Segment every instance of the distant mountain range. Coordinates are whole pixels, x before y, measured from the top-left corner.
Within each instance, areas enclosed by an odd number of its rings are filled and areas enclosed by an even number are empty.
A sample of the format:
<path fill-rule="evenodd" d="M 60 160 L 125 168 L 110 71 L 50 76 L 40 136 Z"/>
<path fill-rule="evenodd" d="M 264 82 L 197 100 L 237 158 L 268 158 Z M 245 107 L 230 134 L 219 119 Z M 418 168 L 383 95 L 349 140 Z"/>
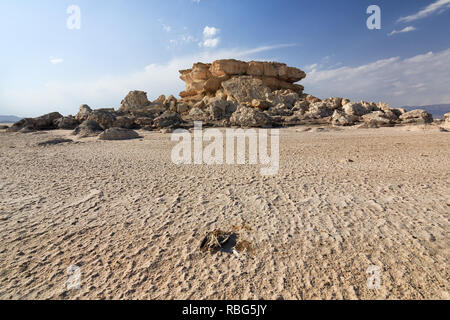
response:
<path fill-rule="evenodd" d="M 0 123 L 14 123 L 22 119 L 22 118 L 16 116 L 6 115 L 0 115 Z"/>
<path fill-rule="evenodd" d="M 408 110 L 421 109 L 422 109 L 432 114 L 434 118 L 443 118 L 445 114 L 450 112 L 450 104 L 440 104 L 438 105 L 421 106 L 417 106 L 411 107 L 407 106 L 403 107 Z"/>

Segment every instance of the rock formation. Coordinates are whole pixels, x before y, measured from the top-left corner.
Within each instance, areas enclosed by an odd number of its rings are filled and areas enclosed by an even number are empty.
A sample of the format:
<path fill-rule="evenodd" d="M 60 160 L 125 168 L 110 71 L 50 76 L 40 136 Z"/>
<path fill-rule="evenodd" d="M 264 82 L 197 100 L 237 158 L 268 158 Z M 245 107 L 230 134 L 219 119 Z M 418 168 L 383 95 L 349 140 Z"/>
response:
<path fill-rule="evenodd" d="M 444 119 L 446 123 L 447 122 L 450 123 L 450 113 L 448 113 L 444 115 Z"/>
<path fill-rule="evenodd" d="M 180 97 L 185 101 L 200 101 L 207 96 L 213 97 L 218 96 L 222 97 L 229 96 L 239 102 L 243 94 L 249 99 L 251 94 L 248 87 L 256 89 L 259 98 L 265 98 L 262 93 L 269 90 L 274 91 L 284 89 L 288 89 L 302 95 L 304 87 L 295 83 L 306 77 L 305 72 L 296 68 L 286 66 L 286 64 L 274 62 L 261 62 L 257 61 L 245 62 L 232 59 L 215 61 L 211 64 L 197 63 L 190 69 L 180 71 L 181 78 L 186 84 L 186 90 L 180 93 Z M 241 86 L 245 88 L 244 93 L 239 90 Z M 233 95 L 237 90 L 239 91 L 237 96 Z"/>
<path fill-rule="evenodd" d="M 295 84 L 307 76 L 304 72 L 296 68 L 289 67 L 284 63 L 229 60 L 219 60 L 209 64 L 197 63 L 190 69 L 180 71 L 182 80 L 186 82 L 186 90 L 180 93 L 181 99 L 176 99 L 173 95 L 166 98 L 163 94 L 151 103 L 145 91 L 131 91 L 122 101 L 119 109 L 92 109 L 87 105 L 82 105 L 77 115 L 64 117 L 56 112 L 36 118 L 22 119 L 6 130 L 12 132 L 30 132 L 36 130 L 67 129 L 75 129 L 73 133 L 81 137 L 97 136 L 103 132 L 102 139 L 112 139 L 136 136 L 130 130 L 134 129 L 170 131 L 179 127 L 191 128 L 194 121 L 203 121 L 205 126 L 280 127 L 308 124 L 314 124 L 340 126 L 351 126 L 356 125 L 360 128 L 373 128 L 406 124 L 425 124 L 433 122 L 432 116 L 424 110 L 407 111 L 401 108 L 391 108 L 388 104 L 362 101 L 356 102 L 340 97 L 329 98 L 325 100 L 303 93 L 303 86 Z M 444 119 L 450 123 L 450 114 L 446 114 Z"/>

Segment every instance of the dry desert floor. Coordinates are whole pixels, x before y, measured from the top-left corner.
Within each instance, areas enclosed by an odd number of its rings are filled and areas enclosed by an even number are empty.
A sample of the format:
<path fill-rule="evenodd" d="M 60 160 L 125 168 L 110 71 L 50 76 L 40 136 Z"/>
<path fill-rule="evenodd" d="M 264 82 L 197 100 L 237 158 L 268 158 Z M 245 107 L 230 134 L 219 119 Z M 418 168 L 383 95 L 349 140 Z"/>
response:
<path fill-rule="evenodd" d="M 450 245 L 450 134 L 430 126 L 373 129 L 321 129 L 289 128 L 280 131 L 280 169 L 278 175 L 267 177 L 260 176 L 259 165 L 176 165 L 171 163 L 171 134 L 139 131 L 143 138 L 127 141 L 100 141 L 95 138 L 77 139 L 65 130 L 24 134 L 0 132 L 0 299 L 450 299 L 449 251 Z M 223 251 L 213 253 L 199 251 L 200 243 L 207 232 L 217 229 L 233 232 L 248 248 L 237 255 Z M 66 283 L 71 275 L 67 269 L 78 265 L 80 273 L 80 289 L 68 289 Z M 371 266 L 378 266 L 380 273 L 379 289 L 369 288 L 366 283 L 373 275 L 366 273 Z M 63 136 L 75 142 L 39 147 L 39 142 Z"/>

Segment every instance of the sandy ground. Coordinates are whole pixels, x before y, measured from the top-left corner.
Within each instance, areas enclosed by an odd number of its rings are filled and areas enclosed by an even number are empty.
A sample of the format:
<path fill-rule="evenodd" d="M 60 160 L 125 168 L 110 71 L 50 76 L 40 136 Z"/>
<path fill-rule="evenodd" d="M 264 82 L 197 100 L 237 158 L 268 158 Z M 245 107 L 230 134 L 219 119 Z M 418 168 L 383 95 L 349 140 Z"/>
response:
<path fill-rule="evenodd" d="M 282 129 L 279 174 L 272 177 L 261 177 L 258 166 L 239 166 L 175 165 L 170 161 L 171 143 L 169 134 L 141 132 L 143 139 L 117 142 L 101 141 L 91 138 L 72 143 L 41 147 L 37 143 L 59 136 L 70 136 L 68 131 L 24 134 L 0 132 L 0 299 L 432 299 L 450 299 L 450 278 L 448 269 L 450 240 L 450 133 L 418 127 L 356 130 L 352 129 L 302 132 L 299 128 Z M 239 241 L 248 241 L 250 249 L 237 255 L 228 252 L 204 253 L 198 249 L 206 232 L 218 229 L 236 232 Z M 68 290 L 65 284 L 69 276 L 67 268 L 73 265 L 80 266 L 81 288 Z M 369 289 L 366 283 L 370 276 L 366 271 L 373 264 L 381 269 L 380 289 Z"/>

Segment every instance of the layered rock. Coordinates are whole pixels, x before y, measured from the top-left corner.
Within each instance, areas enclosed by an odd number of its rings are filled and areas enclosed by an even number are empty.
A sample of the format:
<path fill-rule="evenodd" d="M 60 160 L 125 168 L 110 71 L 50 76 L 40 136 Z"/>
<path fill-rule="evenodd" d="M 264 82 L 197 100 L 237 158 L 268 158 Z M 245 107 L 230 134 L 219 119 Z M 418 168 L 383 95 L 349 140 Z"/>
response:
<path fill-rule="evenodd" d="M 200 101 L 206 96 L 214 96 L 222 94 L 221 88 L 225 88 L 225 94 L 234 98 L 238 101 L 240 99 L 229 92 L 231 86 L 236 85 L 236 81 L 229 83 L 228 81 L 245 77 L 243 81 L 249 83 L 249 79 L 258 80 L 257 86 L 263 86 L 272 91 L 283 89 L 289 89 L 302 95 L 304 87 L 295 83 L 306 77 L 306 73 L 299 69 L 287 66 L 286 64 L 274 62 L 263 62 L 255 61 L 247 62 L 231 59 L 214 61 L 212 64 L 197 63 L 190 69 L 180 71 L 180 77 L 186 84 L 186 90 L 179 94 L 186 101 Z"/>
<path fill-rule="evenodd" d="M 406 124 L 424 124 L 431 123 L 433 122 L 433 118 L 431 114 L 430 114 L 424 110 L 420 109 L 416 110 L 414 110 L 403 114 L 399 117 L 402 122 Z"/>

